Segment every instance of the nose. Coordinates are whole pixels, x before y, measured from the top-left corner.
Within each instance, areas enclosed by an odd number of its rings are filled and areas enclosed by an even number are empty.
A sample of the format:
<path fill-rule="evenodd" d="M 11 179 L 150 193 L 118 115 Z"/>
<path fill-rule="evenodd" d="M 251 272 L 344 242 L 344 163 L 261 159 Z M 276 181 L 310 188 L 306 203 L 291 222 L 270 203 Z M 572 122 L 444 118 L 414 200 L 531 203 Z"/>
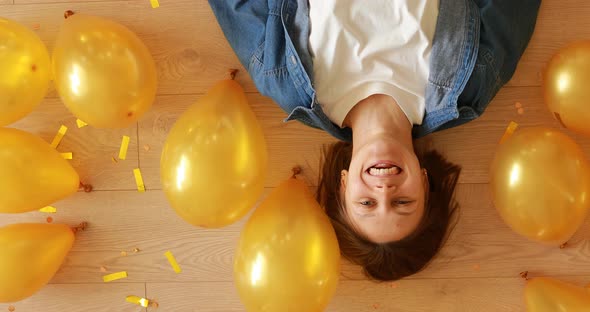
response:
<path fill-rule="evenodd" d="M 398 187 L 395 184 L 391 183 L 378 182 L 375 186 L 378 190 L 385 191 L 390 189 L 394 190 Z"/>

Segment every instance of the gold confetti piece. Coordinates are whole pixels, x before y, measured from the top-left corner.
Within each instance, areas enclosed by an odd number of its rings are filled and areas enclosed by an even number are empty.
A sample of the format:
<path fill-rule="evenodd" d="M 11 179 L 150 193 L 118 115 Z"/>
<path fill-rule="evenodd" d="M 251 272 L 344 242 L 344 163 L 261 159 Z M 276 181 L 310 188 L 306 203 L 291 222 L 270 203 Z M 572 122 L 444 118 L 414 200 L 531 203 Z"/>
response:
<path fill-rule="evenodd" d="M 127 273 L 126 271 L 122 271 L 120 272 L 114 273 L 103 276 L 103 281 L 105 282 L 109 282 L 120 279 L 127 278 Z"/>
<path fill-rule="evenodd" d="M 140 249 L 138 248 L 134 248 L 133 252 L 134 250 L 134 253 L 136 253 L 140 252 Z"/>
<path fill-rule="evenodd" d="M 105 272 L 107 272 L 107 268 L 105 266 L 101 266 L 100 269 L 100 271 L 104 273 Z"/>
<path fill-rule="evenodd" d="M 150 305 L 154 308 L 158 308 L 159 306 L 160 305 L 156 302 L 152 301 Z"/>
<path fill-rule="evenodd" d="M 158 0 L 150 0 L 152 8 L 157 8 L 159 7 L 159 3 Z"/>
<path fill-rule="evenodd" d="M 68 160 L 72 160 L 73 158 L 73 153 L 71 152 L 67 152 L 65 153 L 61 153 L 61 155 L 64 159 Z"/>
<path fill-rule="evenodd" d="M 123 257 L 127 256 L 127 252 L 125 251 L 121 251 L 120 255 L 121 253 L 121 257 L 122 255 Z"/>
<path fill-rule="evenodd" d="M 523 115 L 524 113 L 524 109 L 522 108 L 518 108 L 517 112 L 519 115 Z"/>
<path fill-rule="evenodd" d="M 398 288 L 398 284 L 396 282 L 392 282 L 390 285 L 390 287 L 396 289 L 394 288 Z"/>
<path fill-rule="evenodd" d="M 173 269 L 176 273 L 180 273 L 181 271 L 181 269 L 178 264 L 175 258 L 171 252 L 172 251 L 168 251 L 163 255 L 165 255 Z"/>
<path fill-rule="evenodd" d="M 56 207 L 48 206 L 40 209 L 39 210 L 40 212 L 49 213 L 56 213 L 57 211 Z"/>
<path fill-rule="evenodd" d="M 117 163 L 119 162 L 113 157 L 111 157 L 112 162 L 116 164 Z"/>
<path fill-rule="evenodd" d="M 10 312 L 14 312 L 15 311 L 15 307 L 11 305 L 11 306 L 8 307 L 8 311 Z"/>
<path fill-rule="evenodd" d="M 82 128 L 87 126 L 89 125 L 85 122 L 79 119 L 77 119 L 76 122 L 78 128 Z"/>
<path fill-rule="evenodd" d="M 515 108 L 518 108 L 516 109 L 521 108 L 522 108 L 522 104 L 520 102 L 516 102 L 515 104 Z"/>
<path fill-rule="evenodd" d="M 138 168 L 133 170 L 137 186 L 139 192 L 145 192 L 145 187 L 141 173 L 140 169 Z"/>
<path fill-rule="evenodd" d="M 147 151 L 148 151 L 152 148 L 150 146 L 146 144 L 145 146 L 144 144 L 144 150 Z"/>
<path fill-rule="evenodd" d="M 53 222 L 53 218 L 51 217 L 47 217 L 46 220 L 47 223 L 52 223 Z"/>
<path fill-rule="evenodd" d="M 126 301 L 131 303 L 139 305 L 146 308 L 148 307 L 150 302 L 149 301 L 148 299 L 139 297 L 137 296 L 127 296 L 126 299 Z"/>
<path fill-rule="evenodd" d="M 126 157 L 130 140 L 130 137 L 128 136 L 123 136 L 121 145 L 119 153 L 119 159 L 124 160 L 126 159 Z"/>
<path fill-rule="evenodd" d="M 52 147 L 55 148 L 59 145 L 63 137 L 66 133 L 68 129 L 66 126 L 62 125 L 61 126 L 58 132 L 54 138 L 51 144 Z"/>
<path fill-rule="evenodd" d="M 513 121 L 511 121 L 506 130 L 500 141 L 500 145 L 501 144 L 512 135 L 517 128 L 518 126 L 518 124 Z"/>

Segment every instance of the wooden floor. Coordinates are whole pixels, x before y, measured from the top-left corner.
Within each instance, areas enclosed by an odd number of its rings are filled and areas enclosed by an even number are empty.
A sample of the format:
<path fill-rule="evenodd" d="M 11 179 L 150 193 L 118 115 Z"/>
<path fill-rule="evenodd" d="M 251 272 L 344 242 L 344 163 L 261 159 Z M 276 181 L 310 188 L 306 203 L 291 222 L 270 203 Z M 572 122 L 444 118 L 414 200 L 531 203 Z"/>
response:
<path fill-rule="evenodd" d="M 232 283 L 232 257 L 243 221 L 220 230 L 202 230 L 186 224 L 171 210 L 161 190 L 158 171 L 161 148 L 168 131 L 178 116 L 216 82 L 227 77 L 228 68 L 242 68 L 223 36 L 205 0 L 160 0 L 160 8 L 152 9 L 148 0 L 123 1 L 77 0 L 0 0 L 0 16 L 14 19 L 34 29 L 51 49 L 65 10 L 104 16 L 123 23 L 137 33 L 150 49 L 157 63 L 160 82 L 155 106 L 136 126 L 122 130 L 77 129 L 75 120 L 52 91 L 36 111 L 13 126 L 35 133 L 50 142 L 62 123 L 70 129 L 57 150 L 75 153 L 72 163 L 85 181 L 94 185 L 94 193 L 81 193 L 55 204 L 59 211 L 53 217 L 56 222 L 74 225 L 87 220 L 91 228 L 80 234 L 66 262 L 49 285 L 29 299 L 12 304 L 16 312 L 85 311 L 140 311 L 145 309 L 125 302 L 126 295 L 136 295 L 156 300 L 160 307 L 148 311 L 244 311 Z M 586 0 L 544 0 L 535 34 L 512 81 L 500 92 L 481 119 L 461 127 L 435 134 L 420 142 L 439 149 L 464 168 L 457 194 L 462 207 L 459 220 L 446 245 L 433 263 L 421 273 L 396 283 L 375 283 L 367 281 L 357 267 L 344 263 L 337 293 L 328 311 L 521 311 L 523 283 L 518 273 L 527 270 L 534 276 L 552 276 L 582 285 L 590 281 L 590 221 L 572 240 L 568 248 L 561 250 L 532 243 L 510 231 L 499 218 L 492 204 L 488 190 L 488 167 L 497 143 L 509 121 L 514 120 L 522 126 L 542 125 L 559 127 L 544 105 L 540 88 L 543 68 L 553 53 L 564 44 L 576 39 L 590 38 L 590 2 Z M 328 135 L 293 122 L 283 124 L 284 113 L 268 99 L 258 94 L 252 82 L 243 71 L 237 78 L 247 91 L 249 100 L 264 129 L 270 152 L 267 191 L 289 176 L 292 165 L 301 165 L 310 187 L 316 184 L 318 157 L 321 145 L 333 141 Z M 36 212 L 20 215 L 0 215 L 0 225 L 18 222 L 45 222 L 46 215 Z M 131 137 L 128 159 L 114 164 L 123 134 Z M 103 284 L 101 267 L 109 272 L 128 271 L 128 279 Z M 148 192 L 137 193 L 132 169 L 141 167 Z M 183 270 L 181 274 L 174 274 L 163 253 L 172 250 Z M 590 139 L 574 135 L 586 152 L 590 152 Z M 524 106 L 524 114 L 517 114 L 516 101 Z M 0 312 L 9 310 L 9 305 L 0 303 Z"/>

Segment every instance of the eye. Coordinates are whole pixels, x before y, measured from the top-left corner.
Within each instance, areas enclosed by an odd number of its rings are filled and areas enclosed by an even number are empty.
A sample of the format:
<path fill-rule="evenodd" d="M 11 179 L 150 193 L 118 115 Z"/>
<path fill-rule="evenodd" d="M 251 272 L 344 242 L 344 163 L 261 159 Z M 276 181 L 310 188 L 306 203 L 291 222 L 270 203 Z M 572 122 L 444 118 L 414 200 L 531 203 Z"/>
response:
<path fill-rule="evenodd" d="M 402 199 L 404 200 L 395 200 L 394 203 L 395 205 L 402 206 L 407 205 L 413 202 L 412 200 L 408 200 Z"/>
<path fill-rule="evenodd" d="M 363 200 L 358 203 L 363 206 L 369 207 L 373 205 L 374 205 L 374 201 L 370 200 Z"/>

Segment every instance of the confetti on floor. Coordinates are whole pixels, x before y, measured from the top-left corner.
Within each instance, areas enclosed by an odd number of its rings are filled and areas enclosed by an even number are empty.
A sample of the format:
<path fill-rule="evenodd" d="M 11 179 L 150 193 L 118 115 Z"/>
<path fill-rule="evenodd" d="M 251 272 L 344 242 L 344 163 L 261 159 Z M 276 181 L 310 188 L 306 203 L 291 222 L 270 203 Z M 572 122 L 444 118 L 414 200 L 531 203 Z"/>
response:
<path fill-rule="evenodd" d="M 116 159 L 113 157 L 111 157 L 112 162 L 115 164 L 119 163 L 118 162 L 117 159 Z"/>
<path fill-rule="evenodd" d="M 515 104 L 515 108 L 518 108 L 516 109 L 521 108 L 522 108 L 522 104 L 520 102 L 516 102 Z"/>
<path fill-rule="evenodd" d="M 150 0 L 152 8 L 158 8 L 159 6 L 159 1 L 157 0 Z"/>
<path fill-rule="evenodd" d="M 524 108 L 519 108 L 518 107 L 517 112 L 519 115 L 523 115 L 524 113 Z"/>
<path fill-rule="evenodd" d="M 138 248 L 134 248 L 133 252 L 134 250 L 134 253 L 136 253 L 140 252 L 140 249 Z"/>
<path fill-rule="evenodd" d="M 150 146 L 146 144 L 145 146 L 144 144 L 144 149 L 146 152 L 150 150 L 152 148 Z"/>
<path fill-rule="evenodd" d="M 14 312 L 15 311 L 15 307 L 13 306 L 9 306 L 8 309 L 9 312 Z"/>
<path fill-rule="evenodd" d="M 390 287 L 395 289 L 398 288 L 398 284 L 396 282 L 392 282 L 390 285 Z"/>
<path fill-rule="evenodd" d="M 128 255 L 129 254 L 125 251 L 121 251 L 120 255 L 124 257 Z"/>
<path fill-rule="evenodd" d="M 150 305 L 150 306 L 154 308 L 158 308 L 159 306 L 159 304 L 157 302 L 153 301 L 152 301 Z"/>
<path fill-rule="evenodd" d="M 61 126 L 53 140 L 51 144 L 51 145 L 53 148 L 57 148 L 68 129 L 65 125 L 61 125 Z"/>
<path fill-rule="evenodd" d="M 150 302 L 148 299 L 137 296 L 127 296 L 126 299 L 127 302 L 139 305 L 145 308 L 147 308 L 148 307 Z"/>
<path fill-rule="evenodd" d="M 32 25 L 33 29 L 34 30 L 40 30 L 40 24 L 36 23 Z"/>
<path fill-rule="evenodd" d="M 47 223 L 52 223 L 53 222 L 53 218 L 51 217 L 47 217 L 46 220 Z"/>
<path fill-rule="evenodd" d="M 512 120 L 506 129 L 506 130 L 500 141 L 500 145 L 502 143 L 512 135 L 517 128 L 518 126 L 518 124 L 513 121 Z"/>
<path fill-rule="evenodd" d="M 78 128 L 82 128 L 87 126 L 89 125 L 85 122 L 79 119 L 77 119 L 76 122 Z"/>
<path fill-rule="evenodd" d="M 130 137 L 128 136 L 124 136 L 123 135 L 122 140 L 119 153 L 119 159 L 124 160 L 126 159 L 126 157 L 130 140 Z"/>
<path fill-rule="evenodd" d="M 103 276 L 103 281 L 105 282 L 109 282 L 114 281 L 120 279 L 127 278 L 128 276 L 126 271 L 122 271 L 120 272 L 114 273 Z"/>
<path fill-rule="evenodd" d="M 137 168 L 133 170 L 135 178 L 137 187 L 139 192 L 145 192 L 145 187 L 144 182 L 142 177 L 141 172 L 139 168 Z"/>
<path fill-rule="evenodd" d="M 105 266 L 101 266 L 100 269 L 100 271 L 104 273 L 107 272 L 107 268 Z"/>
<path fill-rule="evenodd" d="M 56 207 L 48 206 L 40 209 L 39 210 L 40 212 L 49 213 L 56 213 L 57 211 Z"/>
<path fill-rule="evenodd" d="M 181 269 L 178 264 L 175 258 L 171 252 L 172 251 L 168 251 L 163 255 L 165 255 L 173 269 L 176 273 L 180 273 L 181 271 Z"/>
<path fill-rule="evenodd" d="M 73 154 L 72 152 L 69 152 L 65 153 L 60 153 L 63 158 L 67 160 L 72 160 L 73 158 Z"/>
<path fill-rule="evenodd" d="M 377 310 L 375 309 L 379 309 L 380 305 L 378 304 L 374 304 L 372 305 L 373 309 Z"/>

